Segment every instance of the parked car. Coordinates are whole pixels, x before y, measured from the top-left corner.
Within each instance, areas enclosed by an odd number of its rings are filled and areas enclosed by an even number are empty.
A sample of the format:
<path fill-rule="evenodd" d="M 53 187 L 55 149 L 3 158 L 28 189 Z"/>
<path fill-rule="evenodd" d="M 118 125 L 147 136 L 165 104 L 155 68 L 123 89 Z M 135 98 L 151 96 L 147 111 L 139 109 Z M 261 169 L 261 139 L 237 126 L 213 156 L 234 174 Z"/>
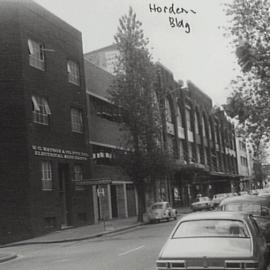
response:
<path fill-rule="evenodd" d="M 243 212 L 248 213 L 253 215 L 263 233 L 264 233 L 267 243 L 270 249 L 270 201 L 268 197 L 259 196 L 255 195 L 243 195 L 245 196 L 241 196 L 230 198 L 225 199 L 220 203 L 219 208 L 219 210 L 223 211 L 238 212 Z"/>
<path fill-rule="evenodd" d="M 217 207 L 223 199 L 229 196 L 228 194 L 224 193 L 217 193 L 219 194 L 215 194 L 213 197 L 212 202 L 213 207 Z"/>
<path fill-rule="evenodd" d="M 213 209 L 213 205 L 212 202 L 209 197 L 198 197 L 197 196 L 196 201 L 191 204 L 191 208 L 193 211 L 208 210 Z"/>
<path fill-rule="evenodd" d="M 244 269 L 261 270 L 266 269 L 268 254 L 265 239 L 260 232 L 256 223 L 251 215 L 239 213 L 212 211 L 213 212 L 193 213 L 182 217 L 173 230 L 165 244 L 161 250 L 156 263 L 156 270 L 167 269 L 225 269 L 232 269 L 237 270 Z"/>
<path fill-rule="evenodd" d="M 154 222 L 158 222 L 161 220 L 165 220 L 169 221 L 171 219 L 177 220 L 177 211 L 170 206 L 169 202 L 157 202 L 153 204 L 152 204 L 149 209 L 148 212 L 148 218 L 151 223 Z"/>

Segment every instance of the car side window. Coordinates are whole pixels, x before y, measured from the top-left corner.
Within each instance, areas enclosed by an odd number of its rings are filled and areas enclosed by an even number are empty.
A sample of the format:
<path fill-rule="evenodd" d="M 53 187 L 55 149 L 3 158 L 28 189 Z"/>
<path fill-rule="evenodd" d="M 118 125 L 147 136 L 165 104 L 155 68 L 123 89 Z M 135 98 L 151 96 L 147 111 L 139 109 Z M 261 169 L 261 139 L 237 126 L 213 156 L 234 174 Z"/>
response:
<path fill-rule="evenodd" d="M 260 233 L 260 229 L 255 219 L 251 216 L 249 216 L 251 223 L 252 223 L 256 233 L 256 235 L 259 235 Z"/>

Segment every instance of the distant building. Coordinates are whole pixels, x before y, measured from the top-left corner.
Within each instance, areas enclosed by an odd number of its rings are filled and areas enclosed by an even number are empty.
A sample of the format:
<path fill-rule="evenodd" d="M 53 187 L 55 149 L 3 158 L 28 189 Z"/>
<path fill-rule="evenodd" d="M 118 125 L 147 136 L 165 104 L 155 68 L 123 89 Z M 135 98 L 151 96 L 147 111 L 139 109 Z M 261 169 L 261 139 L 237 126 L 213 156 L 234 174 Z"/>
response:
<path fill-rule="evenodd" d="M 169 177 L 168 185 L 169 193 L 173 197 L 169 199 L 175 203 L 173 204 L 188 205 L 199 194 L 211 196 L 216 193 L 233 192 L 239 190 L 239 176 L 238 171 L 235 138 L 233 125 L 226 119 L 224 112 L 214 108 L 211 99 L 197 87 L 193 83 L 189 81 L 186 88 L 174 81 L 173 73 L 159 63 L 157 65 L 158 82 L 156 85 L 157 96 L 161 106 L 163 115 L 163 135 L 165 146 L 175 161 L 175 169 Z"/>
<path fill-rule="evenodd" d="M 112 74 L 114 74 L 114 70 L 116 61 L 117 61 L 117 57 L 119 54 L 116 44 L 112 44 L 112 45 L 106 47 L 87 53 L 84 55 L 85 59 L 86 59 L 95 65 L 108 72 Z"/>
<path fill-rule="evenodd" d="M 51 230 L 59 229 L 64 226 L 88 224 L 94 222 L 92 192 L 77 184 L 91 177 L 88 139 L 88 123 L 86 119 L 86 103 L 84 70 L 81 33 L 31 0 L 25 1 L 0 1 L 0 41 L 1 45 L 0 64 L 0 86 L 1 90 L 0 107 L 0 121 L 1 125 L 0 142 L 0 161 L 1 165 L 0 182 L 0 201 L 1 205 L 0 216 L 0 244 L 8 242 L 32 237 Z"/>
<path fill-rule="evenodd" d="M 247 142 L 245 138 L 239 137 L 237 135 L 236 139 L 237 157 L 238 167 L 240 178 L 240 191 L 248 191 L 252 188 L 252 184 L 254 180 L 253 159 L 253 152 L 251 148 Z"/>

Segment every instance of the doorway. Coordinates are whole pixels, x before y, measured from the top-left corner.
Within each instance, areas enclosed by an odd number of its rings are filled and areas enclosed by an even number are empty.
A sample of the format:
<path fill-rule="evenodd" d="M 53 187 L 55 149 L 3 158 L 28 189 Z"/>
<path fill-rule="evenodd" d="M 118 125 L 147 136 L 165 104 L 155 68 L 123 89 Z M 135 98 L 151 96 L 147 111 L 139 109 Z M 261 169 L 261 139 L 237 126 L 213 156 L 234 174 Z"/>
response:
<path fill-rule="evenodd" d="M 59 183 L 60 201 L 61 207 L 61 225 L 63 226 L 67 226 L 71 225 L 71 199 L 69 199 L 71 194 L 70 193 L 70 184 L 69 169 L 69 165 L 67 164 L 60 164 L 58 165 Z"/>
<path fill-rule="evenodd" d="M 111 200 L 112 212 L 112 216 L 113 218 L 117 218 L 118 217 L 118 213 L 117 198 L 117 185 L 111 185 Z"/>

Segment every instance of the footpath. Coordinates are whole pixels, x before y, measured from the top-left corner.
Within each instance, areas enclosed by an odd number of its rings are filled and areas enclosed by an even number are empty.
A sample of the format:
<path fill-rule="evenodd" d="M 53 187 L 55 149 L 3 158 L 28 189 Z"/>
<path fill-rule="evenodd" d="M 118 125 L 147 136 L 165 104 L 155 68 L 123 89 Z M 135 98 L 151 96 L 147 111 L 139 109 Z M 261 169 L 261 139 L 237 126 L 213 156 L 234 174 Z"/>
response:
<path fill-rule="evenodd" d="M 59 231 L 55 231 L 41 236 L 29 239 L 0 246 L 1 248 L 26 245 L 43 244 L 61 243 L 68 242 L 72 242 L 90 239 L 99 237 L 110 234 L 128 230 L 144 225 L 148 223 L 146 215 L 144 218 L 145 222 L 140 224 L 137 220 L 137 217 L 133 217 L 121 219 L 115 219 L 104 221 L 106 222 L 101 221 L 97 224 L 89 225 L 78 227 L 72 227 L 64 229 Z M 6 254 L 0 250 L 0 263 L 16 258 L 16 254 Z M 177 208 L 178 216 L 185 214 L 190 213 L 190 208 Z"/>

